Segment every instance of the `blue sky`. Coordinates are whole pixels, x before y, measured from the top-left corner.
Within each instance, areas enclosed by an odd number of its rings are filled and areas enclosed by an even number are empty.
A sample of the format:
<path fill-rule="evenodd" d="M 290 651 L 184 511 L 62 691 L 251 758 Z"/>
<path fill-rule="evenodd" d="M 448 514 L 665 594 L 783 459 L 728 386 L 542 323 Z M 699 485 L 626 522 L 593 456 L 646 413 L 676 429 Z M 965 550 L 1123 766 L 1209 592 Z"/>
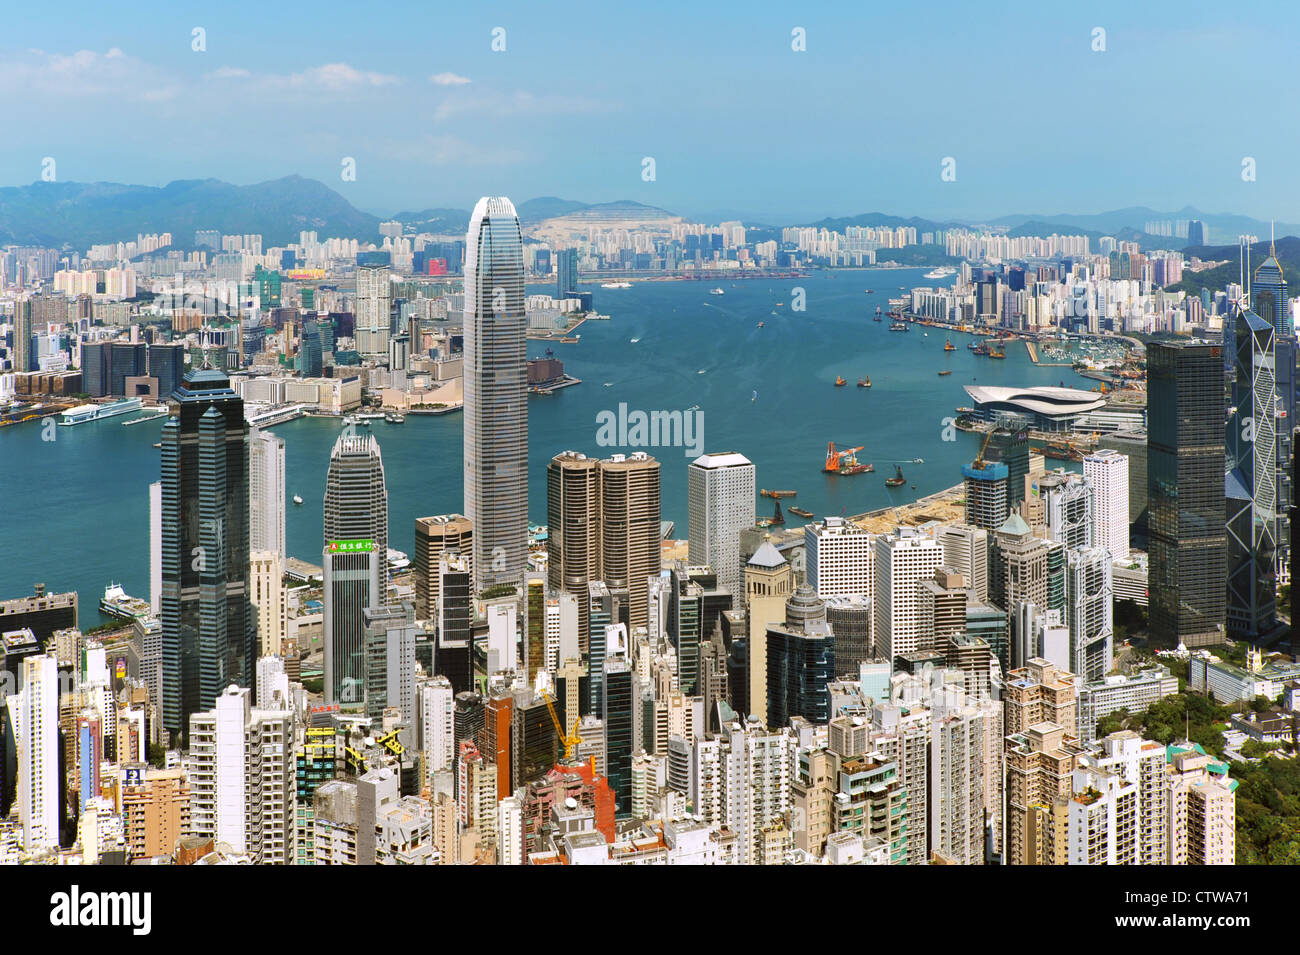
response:
<path fill-rule="evenodd" d="M 976 219 L 1010 213 L 1089 213 L 1131 205 L 1229 212 L 1300 222 L 1300 190 L 1293 189 L 1300 138 L 1293 114 L 1300 79 L 1288 71 L 1285 38 L 1297 36 L 1300 6 L 1116 3 L 734 4 L 524 3 L 520 4 L 341 3 L 193 5 L 69 3 L 25 6 L 0 29 L 0 89 L 5 89 L 5 147 L 0 150 L 0 186 L 38 180 L 43 157 L 55 157 L 58 179 L 163 184 L 174 179 L 213 177 L 244 184 L 296 173 L 324 181 L 361 208 L 380 214 L 439 206 L 467 207 L 481 194 L 643 201 L 689 215 L 736 213 L 781 223 L 869 211 Z M 356 159 L 356 181 L 340 180 L 342 157 Z M 956 159 L 956 181 L 940 180 L 943 157 Z M 806 52 L 791 50 L 794 27 L 806 30 Z M 642 158 L 655 158 L 656 180 L 642 181 Z M 1256 181 L 1242 181 L 1242 159 L 1255 158 Z M 505 28 L 505 52 L 491 50 L 493 28 Z M 1105 52 L 1092 51 L 1094 27 L 1105 29 Z M 195 27 L 205 30 L 206 51 L 192 50 Z"/>

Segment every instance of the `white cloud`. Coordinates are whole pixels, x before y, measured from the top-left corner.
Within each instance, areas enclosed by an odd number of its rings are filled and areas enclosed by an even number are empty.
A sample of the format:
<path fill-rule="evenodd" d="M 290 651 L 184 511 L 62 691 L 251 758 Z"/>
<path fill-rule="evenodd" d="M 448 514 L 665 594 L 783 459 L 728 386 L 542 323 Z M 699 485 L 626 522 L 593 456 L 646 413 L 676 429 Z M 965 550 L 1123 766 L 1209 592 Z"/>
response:
<path fill-rule="evenodd" d="M 523 114 L 534 115 L 557 115 L 601 112 L 612 108 L 607 104 L 590 98 L 549 95 L 537 95 L 527 91 L 517 91 L 513 93 L 502 93 L 482 91 L 453 93 L 434 110 L 434 122 L 440 122 L 465 114 L 499 118 Z"/>
<path fill-rule="evenodd" d="M 430 81 L 436 85 L 443 86 L 459 86 L 468 84 L 472 81 L 470 79 L 450 72 L 442 72 L 429 76 Z"/>
<path fill-rule="evenodd" d="M 390 75 L 359 70 L 345 63 L 332 63 L 308 69 L 298 73 L 290 74 L 287 79 L 290 86 L 301 88 L 318 86 L 334 91 L 349 89 L 394 85 L 400 82 L 398 78 Z"/>

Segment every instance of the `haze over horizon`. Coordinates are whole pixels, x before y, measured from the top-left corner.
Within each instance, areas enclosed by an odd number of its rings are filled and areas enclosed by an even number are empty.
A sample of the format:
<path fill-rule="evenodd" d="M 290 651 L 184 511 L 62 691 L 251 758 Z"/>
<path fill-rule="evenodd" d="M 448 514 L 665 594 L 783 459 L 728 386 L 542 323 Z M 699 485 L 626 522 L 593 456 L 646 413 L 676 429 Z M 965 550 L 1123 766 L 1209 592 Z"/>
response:
<path fill-rule="evenodd" d="M 1300 222 L 1300 204 L 1280 172 L 1300 146 L 1300 133 L 1273 114 L 1297 87 L 1282 57 L 1260 55 L 1300 21 L 1300 11 L 1286 8 L 1226 30 L 1206 11 L 1171 5 L 1090 4 L 1085 12 L 1062 12 L 1020 2 L 985 11 L 947 2 L 921 10 L 789 10 L 758 2 L 745 15 L 684 5 L 648 12 L 583 3 L 561 17 L 539 7 L 436 11 L 401 2 L 372 17 L 328 1 L 312 17 L 244 2 L 196 13 L 171 10 L 133 19 L 76 1 L 68 7 L 31 9 L 22 35 L 0 40 L 0 81 L 11 91 L 9 120 L 32 135 L 0 157 L 0 182 L 17 185 L 39 181 L 45 157 L 56 159 L 58 180 L 156 185 L 192 177 L 248 184 L 295 173 L 319 180 L 377 216 L 433 207 L 470 208 L 478 195 L 561 196 L 596 203 L 629 198 L 695 218 L 741 215 L 756 221 L 791 222 L 872 212 L 976 222 L 1009 214 L 1085 214 L 1133 206 L 1222 212 Z M 1193 138 L 1212 115 L 1243 134 Z M 1196 66 L 1250 62 L 1251 74 Z M 1152 84 L 1152 63 L 1168 63 L 1168 82 Z M 339 178 L 345 156 L 356 160 L 355 182 Z M 955 181 L 940 179 L 944 157 L 955 159 Z M 655 181 L 641 178 L 645 156 L 655 158 Z M 1255 160 L 1256 180 L 1242 180 L 1243 158 Z M 805 30 L 806 51 L 792 50 L 794 28 Z M 504 51 L 492 51 L 496 27 L 504 29 Z M 1105 51 L 1094 51 L 1097 27 L 1105 30 Z"/>

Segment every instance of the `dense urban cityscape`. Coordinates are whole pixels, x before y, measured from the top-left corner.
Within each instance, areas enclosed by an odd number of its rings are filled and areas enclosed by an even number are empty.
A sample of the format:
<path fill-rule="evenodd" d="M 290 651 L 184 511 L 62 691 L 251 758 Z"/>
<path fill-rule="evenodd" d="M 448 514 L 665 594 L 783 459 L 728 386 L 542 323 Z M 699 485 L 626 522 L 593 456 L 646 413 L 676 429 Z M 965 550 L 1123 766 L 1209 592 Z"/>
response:
<path fill-rule="evenodd" d="M 52 874 L 49 924 L 151 927 L 120 884 L 180 898 L 188 888 L 90 875 L 192 865 L 1244 866 L 1300 864 L 1300 660 L 1293 636 L 1297 404 L 1300 400 L 1300 237 L 1279 200 L 1256 215 L 1136 207 L 1086 216 L 936 214 L 903 188 L 887 213 L 854 213 L 856 197 L 826 216 L 744 213 L 744 195 L 694 204 L 593 182 L 591 201 L 527 196 L 509 168 L 484 159 L 465 210 L 435 181 L 401 185 L 429 209 L 373 215 L 351 204 L 357 161 L 345 153 L 336 183 L 294 175 L 243 186 L 206 178 L 145 186 L 63 181 L 48 156 L 35 183 L 0 188 L 0 860 Z M 1109 926 L 1250 927 L 1245 884 L 1124 878 L 1096 900 Z M 407 82 L 335 62 L 311 75 L 328 96 Z M 453 105 L 472 79 L 438 71 L 427 82 Z M 491 107 L 500 118 L 555 106 L 542 98 Z M 646 155 L 634 172 L 643 186 L 670 167 Z M 936 185 L 956 182 L 956 159 L 935 156 Z M 777 36 L 798 57 L 810 42 L 802 26 Z M 33 98 L 48 95 L 36 72 L 16 74 Z M 224 66 L 204 79 L 244 83 L 249 73 Z M 506 52 L 505 28 L 489 28 L 490 54 Z M 116 71 L 117 48 L 85 60 Z M 17 61 L 46 53 L 0 54 L 0 76 Z M 251 82 L 232 102 L 275 93 Z M 1107 53 L 1100 26 L 1080 42 Z"/>

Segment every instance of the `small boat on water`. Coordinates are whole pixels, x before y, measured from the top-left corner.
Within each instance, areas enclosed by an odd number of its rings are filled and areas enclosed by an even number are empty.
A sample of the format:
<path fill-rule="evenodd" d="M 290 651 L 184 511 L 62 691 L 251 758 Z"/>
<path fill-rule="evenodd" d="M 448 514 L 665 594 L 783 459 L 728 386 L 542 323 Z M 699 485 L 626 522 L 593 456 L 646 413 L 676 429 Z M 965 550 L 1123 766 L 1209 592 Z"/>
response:
<path fill-rule="evenodd" d="M 765 327 L 765 322 L 760 320 L 757 324 L 757 328 L 761 328 Z"/>
<path fill-rule="evenodd" d="M 955 351 L 956 347 L 952 343 L 950 339 L 946 339 L 944 347 L 944 351 Z"/>
<path fill-rule="evenodd" d="M 937 373 L 939 377 L 940 376 L 948 376 L 952 374 L 952 370 L 941 370 Z"/>
<path fill-rule="evenodd" d="M 815 515 L 811 511 L 795 506 L 790 506 L 787 508 L 789 512 L 803 518 L 811 518 Z"/>
<path fill-rule="evenodd" d="M 385 414 L 384 419 L 387 423 L 394 424 L 399 424 L 404 423 L 405 419 L 404 415 L 394 412 L 396 413 Z"/>
<path fill-rule="evenodd" d="M 885 485 L 888 487 L 899 487 L 906 483 L 906 480 L 901 470 L 901 467 L 896 465 L 896 474 L 894 477 L 885 479 Z"/>
<path fill-rule="evenodd" d="M 641 338 L 632 338 L 631 340 L 630 338 L 630 343 L 634 344 L 639 343 L 640 339 Z"/>
<path fill-rule="evenodd" d="M 147 601 L 127 595 L 121 586 L 115 583 L 111 583 L 105 588 L 104 595 L 99 604 L 99 609 L 102 614 L 121 619 L 133 619 L 146 616 L 149 612 L 150 606 Z"/>
<path fill-rule="evenodd" d="M 710 290 L 709 294 L 715 296 L 721 296 L 725 294 L 725 291 L 721 288 L 715 288 Z"/>
<path fill-rule="evenodd" d="M 977 342 L 972 341 L 967 344 L 968 350 L 974 351 L 978 351 L 979 346 Z"/>
<path fill-rule="evenodd" d="M 869 376 L 865 376 L 857 381 L 857 386 L 861 388 L 871 388 L 872 386 Z"/>
<path fill-rule="evenodd" d="M 837 376 L 834 383 L 835 387 L 840 387 L 846 385 L 847 383 L 846 379 L 842 376 Z"/>
<path fill-rule="evenodd" d="M 797 490 L 777 490 L 761 489 L 760 496 L 778 499 L 788 497 L 793 497 L 797 495 Z"/>
<path fill-rule="evenodd" d="M 866 289 L 865 292 L 867 294 L 874 294 L 874 290 L 872 289 Z"/>
<path fill-rule="evenodd" d="M 553 357 L 554 353 L 553 348 L 547 347 L 545 351 L 546 357 Z"/>
<path fill-rule="evenodd" d="M 303 505 L 303 498 L 298 495 L 294 495 L 292 499 L 295 505 Z"/>

